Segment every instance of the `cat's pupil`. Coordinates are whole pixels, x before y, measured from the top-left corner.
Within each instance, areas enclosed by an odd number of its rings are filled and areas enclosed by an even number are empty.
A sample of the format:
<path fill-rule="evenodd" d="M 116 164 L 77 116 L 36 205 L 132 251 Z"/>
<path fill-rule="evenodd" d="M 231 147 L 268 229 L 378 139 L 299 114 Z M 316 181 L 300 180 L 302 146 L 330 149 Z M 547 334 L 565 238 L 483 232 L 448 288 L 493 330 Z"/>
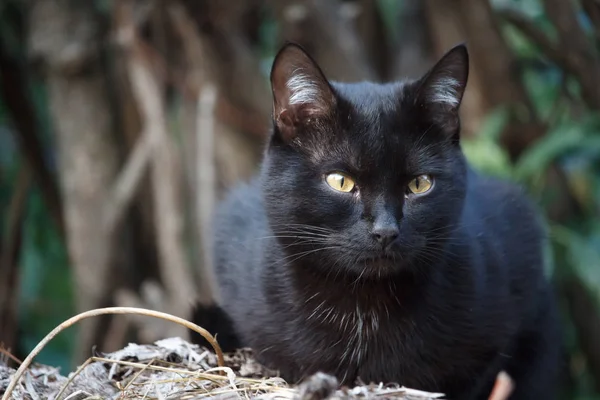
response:
<path fill-rule="evenodd" d="M 416 189 L 419 189 L 420 183 L 420 178 L 417 178 L 415 181 L 415 185 Z"/>
<path fill-rule="evenodd" d="M 344 177 L 340 177 L 340 187 L 343 188 L 344 186 Z"/>

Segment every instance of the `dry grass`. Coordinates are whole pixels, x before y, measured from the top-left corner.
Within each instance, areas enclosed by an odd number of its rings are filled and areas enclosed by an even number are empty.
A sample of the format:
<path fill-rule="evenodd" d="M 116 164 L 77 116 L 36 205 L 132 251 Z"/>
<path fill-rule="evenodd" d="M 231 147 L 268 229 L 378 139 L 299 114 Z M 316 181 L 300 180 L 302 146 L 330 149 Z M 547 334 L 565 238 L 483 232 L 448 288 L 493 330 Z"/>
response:
<path fill-rule="evenodd" d="M 214 338 L 201 328 L 179 318 L 148 310 L 113 308 L 95 310 L 81 314 L 66 321 L 48 334 L 16 370 L 7 367 L 8 357 L 0 357 L 0 394 L 4 394 L 2 400 L 32 399 L 65 400 L 110 400 L 141 399 L 151 400 L 184 399 L 305 399 L 309 400 L 332 399 L 357 399 L 361 398 L 427 400 L 443 398 L 443 394 L 429 393 L 393 385 L 364 385 L 351 388 L 339 388 L 338 382 L 333 376 L 317 373 L 298 386 L 290 385 L 271 371 L 257 363 L 249 349 L 243 349 L 231 354 L 222 354 Z M 55 368 L 31 363 L 47 342 L 63 329 L 84 318 L 110 312 L 123 313 L 127 312 L 155 316 L 182 324 L 202 334 L 214 347 L 214 351 L 191 344 L 180 338 L 171 338 L 158 341 L 151 345 L 130 344 L 122 350 L 107 354 L 99 354 L 91 357 L 76 370 L 65 377 Z M 494 399 L 501 400 L 508 394 L 503 390 L 510 378 L 504 377 L 499 383 Z"/>
<path fill-rule="evenodd" d="M 131 344 L 117 352 L 91 357 L 76 371 L 65 377 L 52 367 L 36 365 L 30 367 L 12 393 L 11 399 L 89 400 L 96 399 L 201 399 L 205 398 L 230 399 L 320 399 L 325 397 L 342 399 L 365 398 L 386 398 L 423 400 L 438 398 L 442 396 L 399 387 L 375 385 L 339 389 L 334 377 L 323 374 L 317 374 L 298 387 L 289 385 L 272 371 L 267 370 L 255 361 L 250 350 L 243 349 L 231 354 L 224 354 L 225 366 L 219 368 L 215 352 L 193 345 L 179 338 L 169 338 L 150 345 Z M 0 393 L 8 386 L 16 371 L 0 365 Z"/>

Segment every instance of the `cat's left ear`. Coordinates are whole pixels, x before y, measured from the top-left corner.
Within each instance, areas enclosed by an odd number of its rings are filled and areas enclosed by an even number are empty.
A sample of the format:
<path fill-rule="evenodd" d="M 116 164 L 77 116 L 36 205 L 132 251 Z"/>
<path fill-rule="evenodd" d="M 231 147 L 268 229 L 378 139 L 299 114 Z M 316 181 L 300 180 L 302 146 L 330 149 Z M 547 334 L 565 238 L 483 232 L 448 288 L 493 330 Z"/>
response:
<path fill-rule="evenodd" d="M 315 61 L 297 44 L 287 43 L 279 52 L 275 58 L 271 73 L 271 83 L 273 95 L 273 118 L 276 125 L 277 131 L 286 142 L 293 140 L 303 129 L 313 122 L 327 118 L 333 114 L 336 104 L 336 97 L 328 81 Z"/>
<path fill-rule="evenodd" d="M 469 58 L 467 49 L 464 44 L 460 44 L 448 51 L 429 71 L 419 82 L 417 100 L 419 106 L 424 107 L 430 119 L 443 129 L 448 135 L 457 136 L 460 125 L 458 112 L 466 87 L 469 70 Z"/>

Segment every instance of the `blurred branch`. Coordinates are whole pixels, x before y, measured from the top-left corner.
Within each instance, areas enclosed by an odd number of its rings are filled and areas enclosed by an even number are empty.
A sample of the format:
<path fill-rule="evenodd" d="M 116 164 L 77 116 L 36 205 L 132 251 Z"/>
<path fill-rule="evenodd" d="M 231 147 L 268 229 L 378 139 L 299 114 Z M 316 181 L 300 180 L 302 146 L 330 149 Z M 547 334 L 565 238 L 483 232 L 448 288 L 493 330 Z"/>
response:
<path fill-rule="evenodd" d="M 519 30 L 535 44 L 551 60 L 564 70 L 575 77 L 580 83 L 583 97 L 589 107 L 600 110 L 600 87 L 597 83 L 597 78 L 600 74 L 600 64 L 598 60 L 598 56 L 589 42 L 583 30 L 577 21 L 576 12 L 570 1 L 558 0 L 545 0 L 546 14 L 554 24 L 558 33 L 558 43 L 554 43 L 547 35 L 538 28 L 526 17 L 517 11 L 509 9 L 505 9 L 498 11 L 499 16 Z"/>
<path fill-rule="evenodd" d="M 200 236 L 202 243 L 203 265 L 200 283 L 202 285 L 199 295 L 199 301 L 204 305 L 218 300 L 215 292 L 218 288 L 214 274 L 212 243 L 213 234 L 212 229 L 212 220 L 215 209 L 216 197 L 215 145 L 214 134 L 215 127 L 214 112 L 216 104 L 217 89 L 212 84 L 206 83 L 199 94 L 198 103 L 196 133 L 196 139 L 197 149 L 196 153 L 197 167 L 197 187 L 199 191 L 197 195 L 196 218 L 196 223 L 201 231 Z"/>
<path fill-rule="evenodd" d="M 17 330 L 17 302 L 19 295 L 19 276 L 18 272 L 19 268 L 18 258 L 22 240 L 23 221 L 25 216 L 27 195 L 31 184 L 32 171 L 28 164 L 24 163 L 17 176 L 10 203 L 6 211 L 7 223 L 0 249 L 0 296 L 0 342 L 9 348 L 15 348 L 15 342 Z"/>
<path fill-rule="evenodd" d="M 256 0 L 240 3 L 203 0 L 195 2 L 185 2 L 186 8 L 177 2 L 172 2 L 169 9 L 174 27 L 180 36 L 186 56 L 188 74 L 183 74 L 192 97 L 186 97 L 185 108 L 187 130 L 186 141 L 193 142 L 196 138 L 197 103 L 203 83 L 209 82 L 217 87 L 214 127 L 215 152 L 214 159 L 217 165 L 218 183 L 221 189 L 227 187 L 241 179 L 249 177 L 258 163 L 265 137 L 268 135 L 271 109 L 271 95 L 259 67 L 259 60 L 251 46 L 251 38 L 246 37 L 246 23 L 240 20 L 244 15 L 256 13 L 251 9 L 258 6 Z M 187 163 L 188 169 L 187 177 L 192 191 L 192 205 L 197 203 L 196 197 L 203 188 L 196 187 L 196 167 L 194 163 Z M 192 153 L 197 146 L 193 145 L 185 151 Z M 190 160 L 198 158 L 196 154 L 189 154 Z"/>
<path fill-rule="evenodd" d="M 186 105 L 186 110 L 189 117 L 187 139 L 191 148 L 187 150 L 191 162 L 187 164 L 188 169 L 187 173 L 193 212 L 195 216 L 194 232 L 202 245 L 200 249 L 201 257 L 200 268 L 197 268 L 198 276 L 198 301 L 203 304 L 209 304 L 218 299 L 218 288 L 215 281 L 213 266 L 211 221 L 217 197 L 217 170 L 216 165 L 220 158 L 216 147 L 224 148 L 216 143 L 216 137 L 227 140 L 228 129 L 216 121 L 217 111 L 222 105 L 218 100 L 220 91 L 209 78 L 205 43 L 203 43 L 193 22 L 186 14 L 184 8 L 174 3 L 169 10 L 181 38 L 188 63 L 187 84 L 193 87 L 197 95 L 195 103 Z M 220 168 L 225 163 L 234 164 L 233 158 L 240 158 L 241 153 L 229 154 L 229 159 L 219 164 Z M 266 128 L 260 135 L 265 136 Z"/>
<path fill-rule="evenodd" d="M 597 81 L 600 74 L 600 61 L 596 49 L 589 41 L 585 32 L 578 22 L 577 13 L 574 2 L 562 0 L 544 0 L 545 9 L 548 16 L 555 26 L 558 33 L 559 45 L 566 55 L 566 61 L 572 72 L 578 79 L 580 83 L 583 96 L 591 107 L 600 110 L 600 86 Z"/>
<path fill-rule="evenodd" d="M 187 311 L 194 296 L 194 290 L 183 245 L 183 225 L 178 183 L 180 175 L 172 141 L 168 134 L 160 87 L 152 72 L 151 64 L 140 46 L 135 29 L 130 21 L 125 21 L 119 28 L 119 34 L 122 44 L 128 52 L 128 62 L 130 78 L 133 86 L 133 92 L 141 111 L 144 128 L 152 138 L 153 148 L 153 157 L 151 170 L 153 193 L 155 204 L 155 225 L 157 230 L 161 275 L 170 297 L 172 307 L 178 314 L 187 315 Z"/>
<path fill-rule="evenodd" d="M 582 0 L 582 5 L 585 11 L 589 17 L 594 26 L 595 30 L 596 41 L 600 41 L 600 0 Z"/>
<path fill-rule="evenodd" d="M 195 23 L 195 27 L 202 45 L 204 67 L 211 80 L 216 83 L 228 102 L 239 108 L 260 116 L 263 127 L 267 128 L 271 112 L 271 95 L 267 82 L 260 69 L 260 62 L 250 45 L 250 40 L 246 37 L 244 16 L 248 14 L 246 8 L 257 6 L 255 1 L 246 1 L 242 2 L 213 0 L 180 0 L 187 13 L 182 19 L 186 21 L 188 15 Z"/>
<path fill-rule="evenodd" d="M 121 307 L 133 307 L 149 309 L 164 312 L 168 312 L 172 307 L 171 296 L 169 296 L 157 282 L 151 281 L 144 281 L 140 286 L 139 295 L 129 290 L 120 290 L 115 293 L 115 303 Z M 178 336 L 183 338 L 187 334 L 185 329 L 181 327 L 159 319 L 149 319 L 139 315 L 132 314 L 130 315 L 123 315 L 121 321 L 115 320 L 115 329 L 113 330 L 117 335 L 122 332 L 123 327 L 118 325 L 135 325 L 138 329 L 138 334 L 141 342 L 151 343 L 161 339 Z M 107 336 L 106 341 L 111 342 L 118 346 L 121 342 L 119 337 L 113 337 Z"/>
<path fill-rule="evenodd" d="M 35 178 L 40 187 L 42 196 L 53 220 L 60 234 L 64 239 L 65 233 L 62 205 L 57 184 L 50 173 L 45 161 L 42 146 L 39 140 L 40 136 L 36 125 L 37 121 L 35 108 L 30 98 L 25 70 L 9 53 L 4 40 L 0 40 L 0 75 L 2 98 L 6 99 L 5 104 L 15 128 L 22 153 L 33 170 Z"/>
<path fill-rule="evenodd" d="M 501 371 L 497 376 L 491 393 L 488 400 L 508 400 L 513 391 L 515 387 L 512 379 L 505 371 Z"/>
<path fill-rule="evenodd" d="M 143 131 L 120 174 L 109 193 L 104 210 L 104 223 L 106 231 L 114 233 L 124 216 L 125 212 L 131 203 L 141 184 L 144 176 L 149 164 L 152 153 L 154 137 L 147 132 L 149 131 Z"/>

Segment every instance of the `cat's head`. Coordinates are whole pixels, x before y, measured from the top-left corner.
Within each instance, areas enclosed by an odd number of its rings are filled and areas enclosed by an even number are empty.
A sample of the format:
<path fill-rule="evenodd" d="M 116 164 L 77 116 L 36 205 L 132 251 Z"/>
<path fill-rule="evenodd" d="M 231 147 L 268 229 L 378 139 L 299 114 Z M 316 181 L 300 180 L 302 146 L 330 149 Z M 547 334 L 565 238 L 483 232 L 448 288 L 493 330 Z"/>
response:
<path fill-rule="evenodd" d="M 459 145 L 460 125 L 458 112 L 468 77 L 468 52 L 463 44 L 447 52 L 421 79 L 387 84 L 363 83 L 340 83 L 328 81 L 316 62 L 297 45 L 287 44 L 276 56 L 271 73 L 274 130 L 266 152 L 261 177 L 266 209 L 272 229 L 286 250 L 289 261 L 335 274 L 348 273 L 372 278 L 383 277 L 406 268 L 420 268 L 441 258 L 440 248 L 460 217 L 466 190 L 466 164 Z"/>

